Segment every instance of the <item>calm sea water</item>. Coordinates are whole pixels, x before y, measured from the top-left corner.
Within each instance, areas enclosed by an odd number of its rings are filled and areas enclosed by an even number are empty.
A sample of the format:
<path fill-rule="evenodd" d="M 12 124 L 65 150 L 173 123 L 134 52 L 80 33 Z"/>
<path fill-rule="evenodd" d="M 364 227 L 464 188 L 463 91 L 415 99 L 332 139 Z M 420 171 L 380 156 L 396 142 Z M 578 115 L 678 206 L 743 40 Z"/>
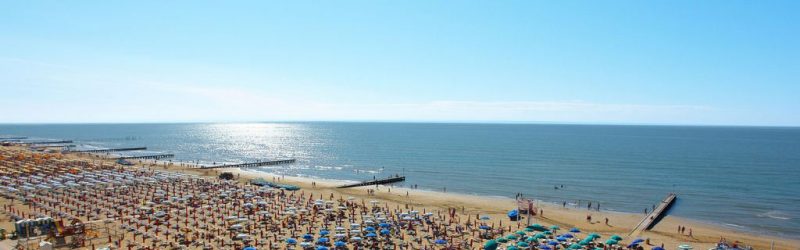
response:
<path fill-rule="evenodd" d="M 518 192 L 546 201 L 556 202 L 581 200 L 599 202 L 604 209 L 626 212 L 641 212 L 674 190 L 680 197 L 671 214 L 761 233 L 790 237 L 800 236 L 800 128 L 637 126 L 485 124 L 345 123 L 250 123 L 246 124 L 101 124 L 69 125 L 0 125 L 0 135 L 21 135 L 42 138 L 72 139 L 84 147 L 148 146 L 152 151 L 175 153 L 177 161 L 238 162 L 292 157 L 298 159 L 298 164 L 265 168 L 261 170 L 283 174 L 343 180 L 361 180 L 401 173 L 408 177 L 405 185 L 416 184 L 425 189 L 474 194 L 512 197 Z M 554 185 L 565 185 L 556 191 Z"/>

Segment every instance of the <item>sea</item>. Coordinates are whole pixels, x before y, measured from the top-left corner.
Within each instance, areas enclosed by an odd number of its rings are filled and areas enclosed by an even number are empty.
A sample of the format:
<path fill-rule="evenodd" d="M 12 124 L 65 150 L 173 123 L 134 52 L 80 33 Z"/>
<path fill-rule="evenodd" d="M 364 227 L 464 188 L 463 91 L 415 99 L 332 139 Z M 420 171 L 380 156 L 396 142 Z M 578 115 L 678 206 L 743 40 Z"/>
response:
<path fill-rule="evenodd" d="M 800 233 L 800 127 L 765 127 L 514 124 L 323 122 L 261 123 L 100 124 L 0 124 L 0 136 L 29 136 L 30 140 L 73 139 L 77 149 L 147 146 L 149 153 L 175 153 L 174 161 L 213 164 L 250 162 L 260 160 L 296 158 L 296 164 L 265 167 L 256 170 L 283 175 L 347 181 L 365 180 L 399 174 L 408 177 L 400 186 L 416 185 L 421 189 L 488 196 L 514 197 L 517 193 L 546 202 L 575 204 L 600 203 L 601 209 L 622 212 L 642 213 L 673 191 L 679 198 L 669 214 L 744 231 L 781 237 L 797 238 Z M 121 154 L 144 154 L 130 152 Z"/>

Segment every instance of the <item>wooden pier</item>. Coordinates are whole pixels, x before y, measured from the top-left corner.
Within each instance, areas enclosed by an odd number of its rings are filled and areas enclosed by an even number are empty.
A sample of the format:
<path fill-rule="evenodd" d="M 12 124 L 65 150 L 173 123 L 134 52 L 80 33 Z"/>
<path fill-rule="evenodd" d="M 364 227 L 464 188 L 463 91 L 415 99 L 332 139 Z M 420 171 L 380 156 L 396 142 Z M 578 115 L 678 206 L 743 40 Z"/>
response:
<path fill-rule="evenodd" d="M 284 159 L 284 160 L 262 161 L 248 163 L 234 164 L 230 164 L 214 166 L 208 166 L 200 167 L 201 169 L 205 169 L 228 168 L 244 168 L 255 167 L 275 165 L 285 164 L 289 164 L 293 163 L 297 160 L 295 159 Z"/>
<path fill-rule="evenodd" d="M 126 151 L 130 151 L 145 150 L 148 148 L 146 147 L 133 147 L 129 148 L 120 148 L 102 149 L 84 150 L 80 150 L 68 151 L 71 153 L 106 153 L 111 152 Z"/>
<path fill-rule="evenodd" d="M 365 186 L 388 184 L 392 183 L 405 181 L 405 176 L 397 176 L 393 177 L 389 177 L 389 178 L 366 181 L 358 183 L 340 186 L 336 188 L 347 188 Z"/>
<path fill-rule="evenodd" d="M 64 144 L 73 143 L 73 141 L 71 140 L 63 140 L 59 141 L 42 141 L 24 142 L 19 142 L 19 144 L 58 144 Z"/>
<path fill-rule="evenodd" d="M 174 154 L 154 154 L 156 155 L 152 155 L 132 156 L 125 156 L 114 158 L 117 159 L 129 160 L 134 159 L 154 159 L 156 160 L 166 158 L 170 158 L 174 157 Z"/>
<path fill-rule="evenodd" d="M 2 137 L 1 139 L 0 137 L 0 141 L 2 141 L 17 140 L 28 139 L 28 137 Z"/>
<path fill-rule="evenodd" d="M 638 236 L 642 231 L 646 231 L 652 228 L 664 215 L 671 207 L 674 203 L 677 198 L 676 194 L 670 192 L 656 207 L 656 209 L 652 211 L 643 218 L 631 232 L 629 235 L 632 236 Z"/>

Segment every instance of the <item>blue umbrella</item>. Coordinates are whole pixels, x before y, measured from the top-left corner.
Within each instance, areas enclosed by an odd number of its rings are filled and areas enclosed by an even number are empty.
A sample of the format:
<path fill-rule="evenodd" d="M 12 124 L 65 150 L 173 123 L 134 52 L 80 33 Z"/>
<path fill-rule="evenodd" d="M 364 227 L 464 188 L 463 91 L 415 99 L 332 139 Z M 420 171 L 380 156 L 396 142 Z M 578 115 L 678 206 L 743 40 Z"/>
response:
<path fill-rule="evenodd" d="M 434 242 L 437 244 L 442 245 L 447 244 L 447 241 L 443 239 L 438 239 Z"/>
<path fill-rule="evenodd" d="M 633 240 L 631 244 L 638 244 L 644 241 L 644 240 L 640 238 L 636 238 L 638 239 Z"/>
<path fill-rule="evenodd" d="M 318 243 L 325 243 L 329 242 L 329 239 L 327 238 L 319 238 L 318 241 Z"/>
<path fill-rule="evenodd" d="M 659 246 L 655 246 L 657 247 L 653 247 L 652 250 L 665 250 L 665 249 Z"/>
<path fill-rule="evenodd" d="M 287 240 L 286 238 L 286 243 L 292 244 L 296 244 L 297 242 L 297 240 L 293 238 L 288 238 Z"/>
<path fill-rule="evenodd" d="M 320 233 L 320 235 L 324 236 L 329 234 L 330 232 L 327 230 L 321 230 Z"/>
<path fill-rule="evenodd" d="M 554 246 L 560 244 L 556 241 L 552 241 L 552 240 L 550 241 L 546 244 Z"/>
<path fill-rule="evenodd" d="M 575 237 L 571 234 L 563 234 L 562 237 L 568 238 L 572 238 Z"/>
<path fill-rule="evenodd" d="M 312 240 L 313 238 L 314 237 L 310 234 L 305 234 L 304 236 L 303 234 L 303 238 L 307 240 Z"/>
<path fill-rule="evenodd" d="M 383 235 L 388 235 L 390 232 L 390 230 L 386 229 L 382 229 L 381 231 L 380 229 L 380 233 Z"/>
<path fill-rule="evenodd" d="M 627 248 L 632 248 L 638 246 L 639 243 L 632 243 L 628 245 Z"/>
<path fill-rule="evenodd" d="M 257 248 L 250 246 L 243 248 L 243 250 L 257 250 Z"/>
<path fill-rule="evenodd" d="M 560 236 L 555 239 L 558 241 L 565 241 L 568 239 L 562 236 Z"/>
<path fill-rule="evenodd" d="M 581 231 L 577 228 L 572 228 L 568 231 L 570 232 L 575 233 L 580 233 Z"/>
<path fill-rule="evenodd" d="M 383 228 L 387 228 L 391 227 L 391 224 L 385 223 L 380 223 L 379 226 Z"/>
<path fill-rule="evenodd" d="M 374 233 L 369 233 L 365 236 L 368 237 L 375 237 L 378 236 Z"/>
<path fill-rule="evenodd" d="M 376 229 L 375 228 L 370 226 L 371 227 L 367 227 L 366 226 L 365 231 L 370 232 L 374 232 Z"/>
<path fill-rule="evenodd" d="M 483 230 L 489 230 L 492 228 L 489 226 L 485 225 L 481 225 L 479 228 Z"/>
<path fill-rule="evenodd" d="M 315 249 L 319 250 L 328 250 L 328 248 L 324 246 L 320 246 Z"/>
<path fill-rule="evenodd" d="M 552 250 L 552 248 L 546 245 L 542 245 L 538 247 L 538 249 L 543 250 Z"/>
<path fill-rule="evenodd" d="M 345 242 L 341 241 L 338 241 L 333 244 L 337 247 L 343 247 L 347 245 Z"/>

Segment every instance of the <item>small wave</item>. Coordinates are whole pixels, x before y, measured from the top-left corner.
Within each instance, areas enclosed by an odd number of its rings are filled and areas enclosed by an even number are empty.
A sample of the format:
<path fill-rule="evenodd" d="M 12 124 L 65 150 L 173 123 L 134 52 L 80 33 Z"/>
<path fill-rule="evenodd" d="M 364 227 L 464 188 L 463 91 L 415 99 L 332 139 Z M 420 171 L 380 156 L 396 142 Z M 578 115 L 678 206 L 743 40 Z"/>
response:
<path fill-rule="evenodd" d="M 772 210 L 773 211 L 764 212 L 766 213 L 757 214 L 758 217 L 766 217 L 774 219 L 785 220 L 789 220 L 792 218 L 787 214 L 785 213 L 780 211 Z"/>
<path fill-rule="evenodd" d="M 728 223 L 723 224 L 726 226 L 738 228 L 745 228 L 745 226 L 734 224 Z"/>

